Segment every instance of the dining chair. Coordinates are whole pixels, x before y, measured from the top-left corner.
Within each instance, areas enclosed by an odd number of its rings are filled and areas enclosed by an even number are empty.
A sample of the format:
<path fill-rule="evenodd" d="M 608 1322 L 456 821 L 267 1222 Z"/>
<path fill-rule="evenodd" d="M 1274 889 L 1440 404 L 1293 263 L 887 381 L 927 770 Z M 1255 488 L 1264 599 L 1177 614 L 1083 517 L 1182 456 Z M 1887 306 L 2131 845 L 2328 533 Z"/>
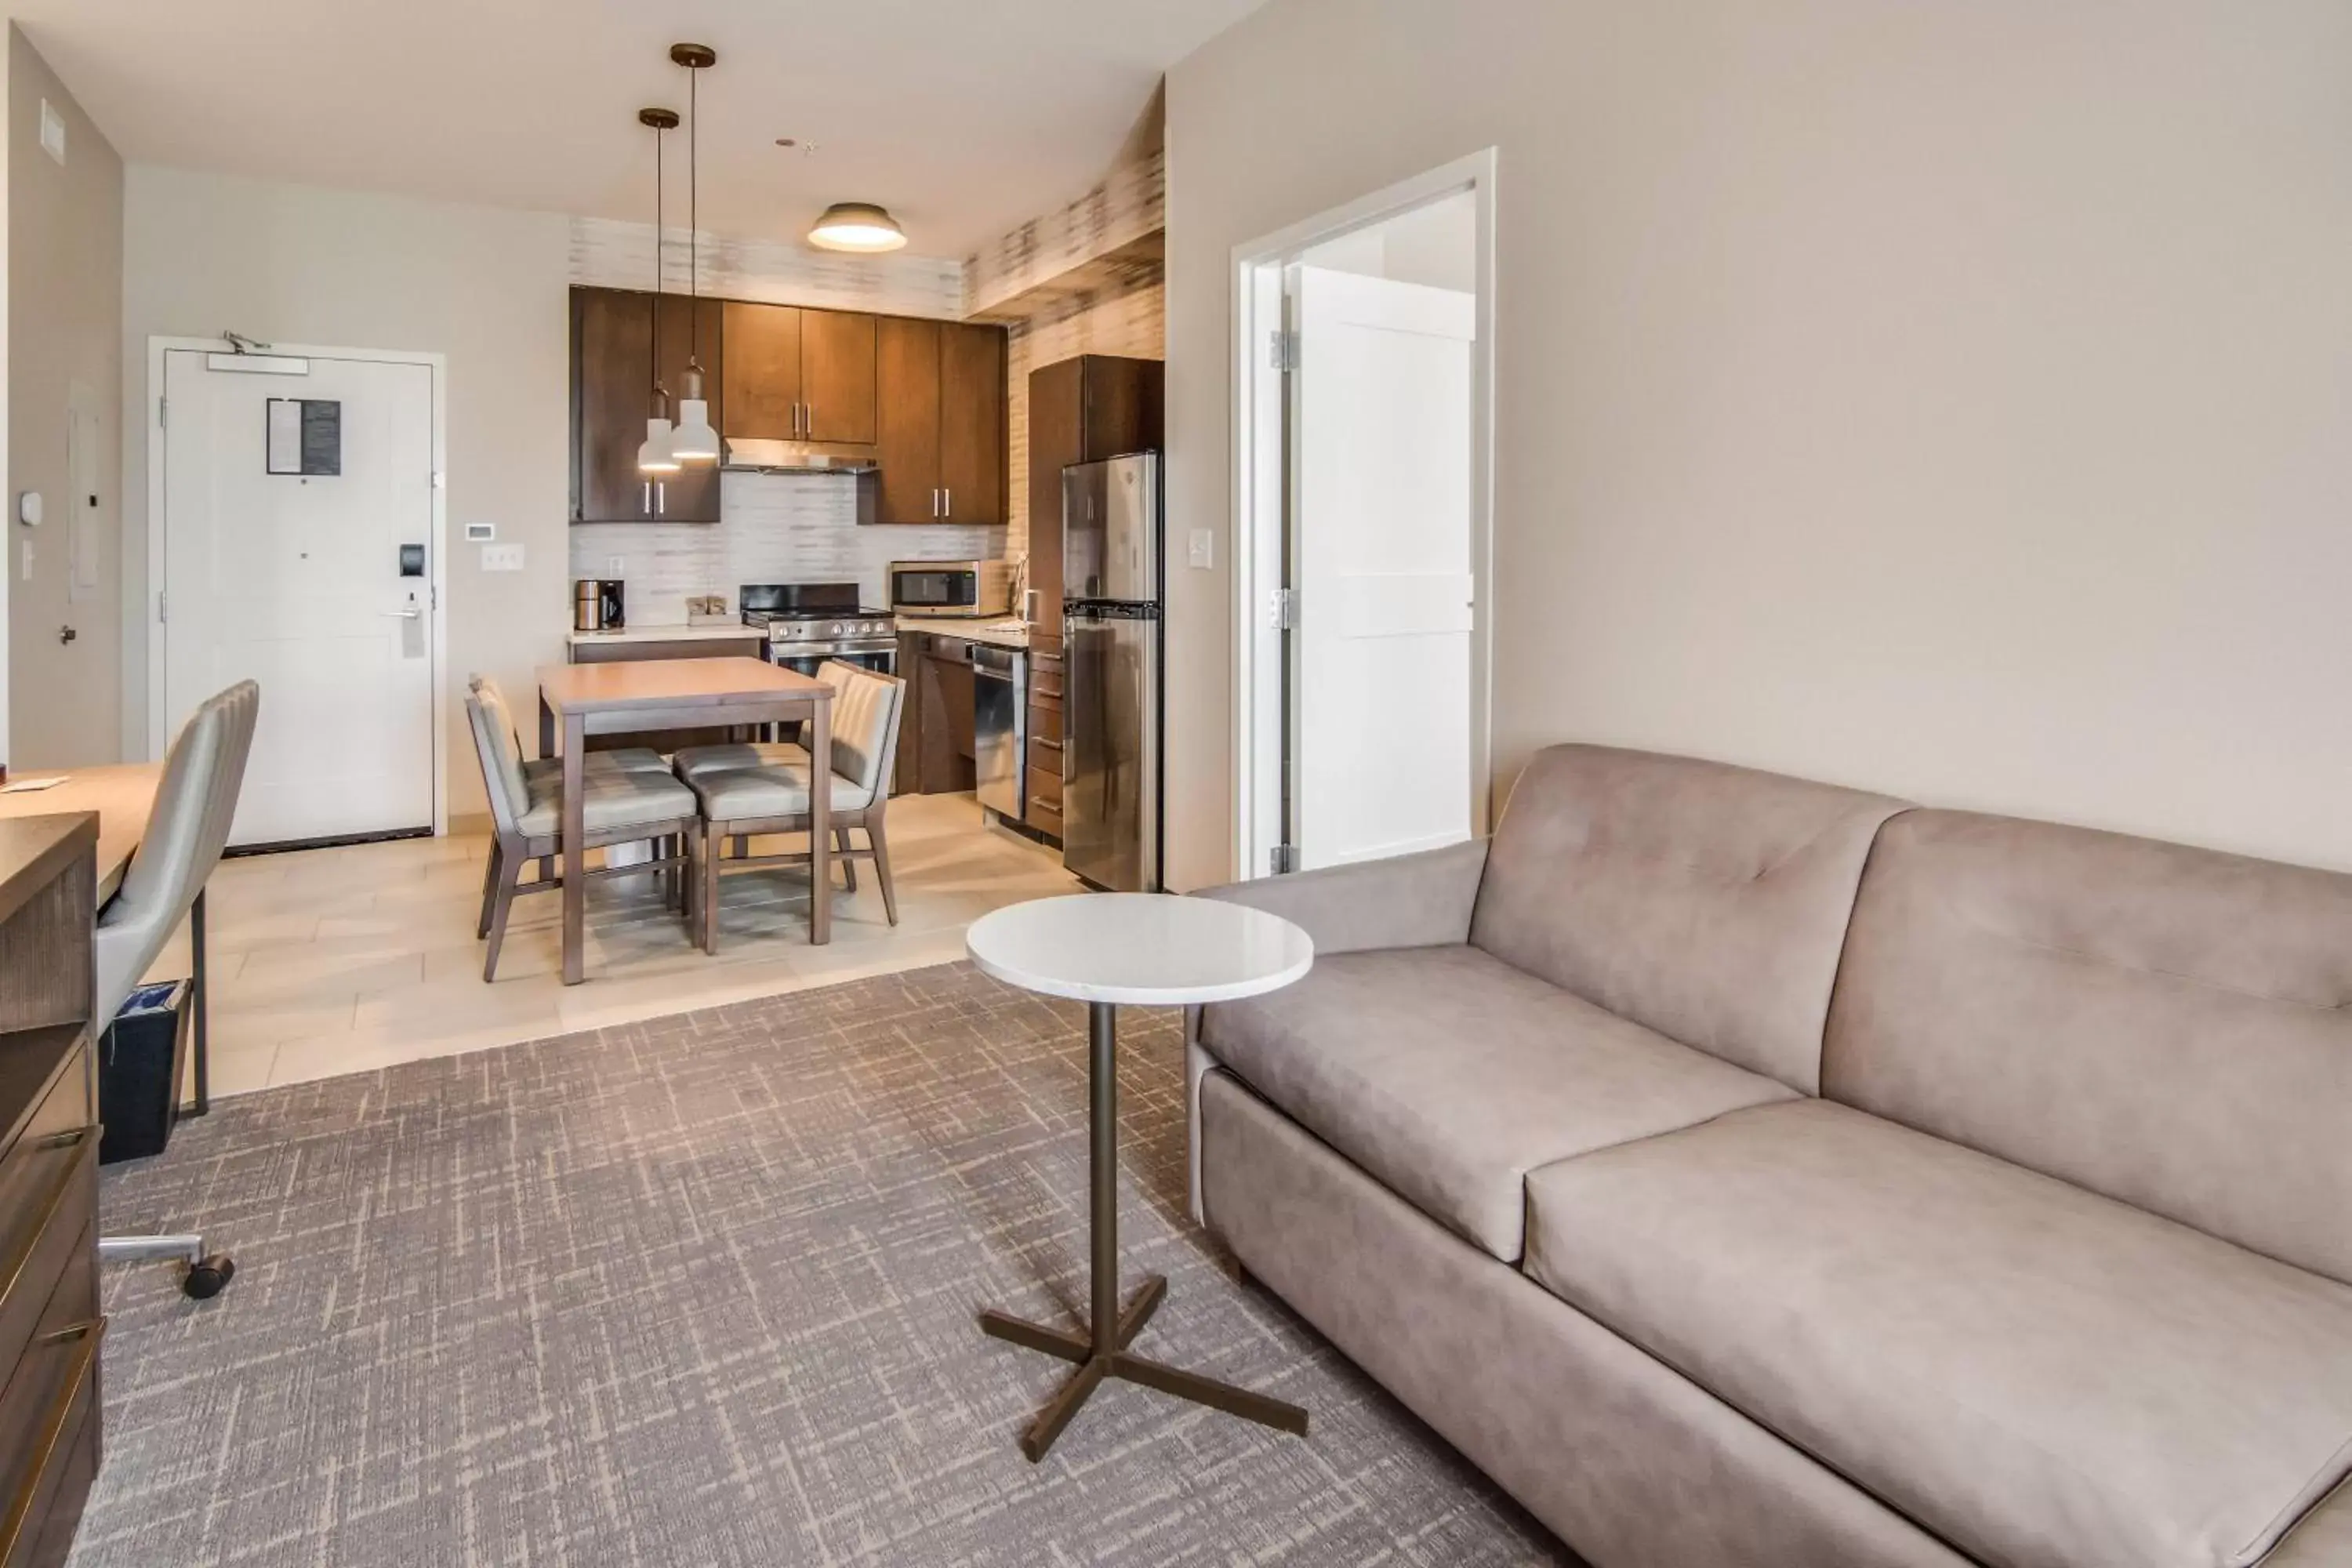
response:
<path fill-rule="evenodd" d="M 488 938 L 483 980 L 493 981 L 510 911 L 518 897 L 560 889 L 563 883 L 553 868 L 562 843 L 563 793 L 561 773 L 529 776 L 510 728 L 478 688 L 466 698 L 468 716 L 495 828 L 477 939 Z M 693 841 L 700 830 L 694 795 L 672 773 L 632 771 L 619 765 L 588 770 L 584 781 L 584 849 L 642 842 L 653 846 L 649 859 L 589 870 L 590 879 L 661 872 L 667 902 L 682 902 L 688 892 Z M 523 883 L 522 869 L 532 859 L 541 863 L 536 879 Z"/>
<path fill-rule="evenodd" d="M 247 679 L 201 703 L 175 737 L 167 755 L 149 819 L 115 896 L 97 914 L 93 938 L 96 988 L 93 1018 L 109 1024 L 184 921 L 191 919 L 229 836 L 257 718 L 259 688 Z M 234 1276 L 235 1265 L 226 1256 L 208 1254 L 200 1232 L 147 1236 L 101 1236 L 98 1246 L 102 1259 L 179 1258 L 187 1266 L 181 1283 L 187 1295 L 203 1300 L 217 1294 Z M 208 999 L 194 987 L 189 1001 L 200 1028 Z M 200 947 L 204 939 L 199 922 L 192 934 Z"/>
<path fill-rule="evenodd" d="M 584 770 L 666 774 L 671 773 L 671 763 L 654 749 L 643 747 L 627 747 L 589 751 L 583 759 Z M 509 740 L 517 755 L 521 753 L 521 731 L 502 689 L 493 678 L 478 674 L 469 678 L 469 688 L 493 708 L 498 721 L 505 725 Z M 526 778 L 532 782 L 562 775 L 562 757 L 526 759 L 522 764 Z"/>
<path fill-rule="evenodd" d="M 902 679 L 835 661 L 821 667 L 820 674 L 837 688 L 833 702 L 828 808 L 847 891 L 857 890 L 853 860 L 867 859 L 874 865 L 889 924 L 898 923 L 888 857 L 886 818 L 906 685 Z M 799 761 L 775 760 L 738 767 L 702 767 L 686 778 L 700 806 L 701 829 L 689 847 L 696 863 L 688 875 L 697 888 L 693 911 L 705 952 L 716 955 L 719 940 L 719 881 L 724 871 L 811 864 L 808 851 L 751 855 L 750 838 L 761 835 L 804 833 L 811 829 L 812 763 L 804 752 Z M 867 847 L 856 847 L 853 829 L 866 832 Z M 832 894 L 829 887 L 811 889 L 811 900 Z"/>
<path fill-rule="evenodd" d="M 812 761 L 805 743 L 805 723 L 802 740 L 792 742 L 724 743 L 681 749 L 675 755 L 673 764 L 677 776 L 690 782 L 698 773 L 774 765 L 806 765 Z M 835 689 L 835 699 L 860 674 L 876 673 L 835 658 L 821 664 L 816 676 Z"/>

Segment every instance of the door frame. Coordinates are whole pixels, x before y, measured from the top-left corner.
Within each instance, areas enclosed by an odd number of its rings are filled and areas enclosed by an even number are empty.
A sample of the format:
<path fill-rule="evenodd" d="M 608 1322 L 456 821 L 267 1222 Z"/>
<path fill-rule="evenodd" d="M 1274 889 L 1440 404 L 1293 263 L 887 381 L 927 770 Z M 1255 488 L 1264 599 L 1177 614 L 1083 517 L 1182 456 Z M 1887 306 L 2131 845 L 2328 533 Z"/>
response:
<path fill-rule="evenodd" d="M 1285 379 L 1267 349 L 1273 332 L 1285 327 L 1283 270 L 1307 249 L 1467 190 L 1474 197 L 1476 335 L 1472 363 L 1471 542 L 1474 585 L 1470 699 L 1473 833 L 1487 834 L 1494 817 L 1492 747 L 1495 330 L 1496 295 L 1496 212 L 1497 149 L 1489 147 L 1234 247 L 1231 258 L 1233 451 L 1233 731 L 1234 875 L 1245 881 L 1272 874 L 1271 854 L 1285 830 L 1280 805 L 1282 634 L 1273 626 L 1270 596 L 1286 574 L 1282 524 L 1288 477 L 1283 448 Z"/>
<path fill-rule="evenodd" d="M 431 375 L 432 520 L 427 540 L 430 635 L 427 640 L 432 705 L 432 834 L 438 837 L 447 832 L 447 563 L 446 357 L 444 353 L 274 342 L 261 352 L 270 357 L 332 359 L 425 366 Z M 145 542 L 148 566 L 146 601 L 138 613 L 146 631 L 147 712 L 145 761 L 163 758 L 172 736 L 166 689 L 166 641 L 158 606 L 167 587 L 166 438 L 163 407 L 166 355 L 173 351 L 230 353 L 238 346 L 225 338 L 157 335 L 148 338 L 145 412 L 147 431 Z"/>

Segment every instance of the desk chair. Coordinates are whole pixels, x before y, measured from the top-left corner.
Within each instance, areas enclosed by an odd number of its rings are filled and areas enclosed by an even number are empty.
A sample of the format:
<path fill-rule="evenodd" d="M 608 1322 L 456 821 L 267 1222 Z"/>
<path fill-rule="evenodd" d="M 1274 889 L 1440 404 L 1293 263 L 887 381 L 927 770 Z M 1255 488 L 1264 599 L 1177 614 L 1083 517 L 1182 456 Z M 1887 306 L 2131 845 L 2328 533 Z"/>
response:
<path fill-rule="evenodd" d="M 206 700 L 182 728 L 167 755 L 152 813 L 117 894 L 98 915 L 93 942 L 97 993 L 94 1018 L 109 1024 L 184 921 L 191 918 L 226 844 L 257 719 L 259 688 L 248 679 Z M 180 1258 L 187 1267 L 181 1284 L 187 1295 L 201 1300 L 216 1295 L 235 1274 L 231 1258 L 206 1253 L 202 1235 L 194 1234 L 100 1237 L 100 1259 Z M 190 997 L 200 1028 L 205 1000 L 199 992 Z M 204 939 L 199 918 L 192 933 L 200 949 Z"/>

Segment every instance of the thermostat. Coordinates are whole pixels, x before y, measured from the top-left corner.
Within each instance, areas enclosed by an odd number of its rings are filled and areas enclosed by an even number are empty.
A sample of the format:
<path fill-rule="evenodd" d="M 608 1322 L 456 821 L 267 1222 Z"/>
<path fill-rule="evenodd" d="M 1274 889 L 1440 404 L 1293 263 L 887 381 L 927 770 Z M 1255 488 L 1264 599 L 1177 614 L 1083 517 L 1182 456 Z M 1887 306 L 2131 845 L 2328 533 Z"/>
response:
<path fill-rule="evenodd" d="M 17 507 L 17 515 L 20 522 L 26 526 L 37 526 L 43 521 L 44 505 L 41 493 L 36 490 L 28 490 L 20 493 Z"/>

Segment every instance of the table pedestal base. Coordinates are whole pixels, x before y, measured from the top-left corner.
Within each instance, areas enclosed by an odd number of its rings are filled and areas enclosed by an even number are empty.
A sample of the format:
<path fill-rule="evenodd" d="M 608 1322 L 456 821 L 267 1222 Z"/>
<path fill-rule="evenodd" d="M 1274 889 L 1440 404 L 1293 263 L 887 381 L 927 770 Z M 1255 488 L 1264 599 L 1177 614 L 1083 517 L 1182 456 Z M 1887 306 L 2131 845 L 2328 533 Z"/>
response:
<path fill-rule="evenodd" d="M 1090 1003 L 1091 1258 L 1094 1334 L 1076 1334 L 987 1310 L 979 1315 L 984 1334 L 1076 1364 L 1077 1370 L 1022 1436 L 1020 1449 L 1033 1464 L 1041 1460 L 1071 1419 L 1106 1379 L 1120 1379 L 1296 1435 L 1306 1434 L 1308 1415 L 1303 1408 L 1134 1354 L 1127 1348 L 1161 1304 L 1166 1293 L 1166 1279 L 1150 1275 L 1124 1310 L 1118 1309 L 1115 1010 L 1109 1003 Z"/>

